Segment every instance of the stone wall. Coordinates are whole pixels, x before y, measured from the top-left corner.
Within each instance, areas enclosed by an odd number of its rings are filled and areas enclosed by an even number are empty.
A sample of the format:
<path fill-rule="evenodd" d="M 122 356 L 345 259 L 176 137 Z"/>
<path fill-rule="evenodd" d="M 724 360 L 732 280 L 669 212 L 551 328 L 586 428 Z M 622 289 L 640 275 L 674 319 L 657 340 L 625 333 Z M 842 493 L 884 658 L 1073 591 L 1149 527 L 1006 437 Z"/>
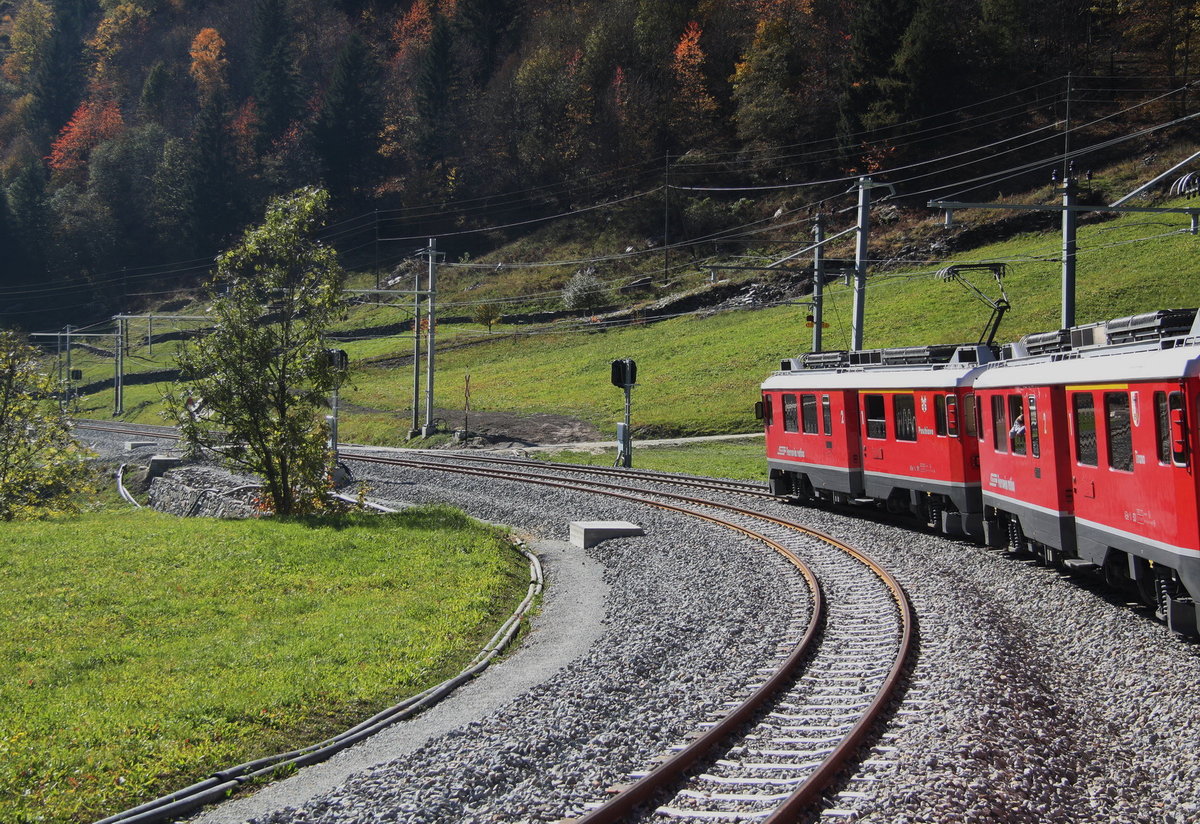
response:
<path fill-rule="evenodd" d="M 157 510 L 181 516 L 195 516 L 229 518 L 244 518 L 259 515 L 252 501 L 259 491 L 257 486 L 247 489 L 252 480 L 213 468 L 192 466 L 176 469 L 152 480 L 149 492 L 150 505 Z"/>

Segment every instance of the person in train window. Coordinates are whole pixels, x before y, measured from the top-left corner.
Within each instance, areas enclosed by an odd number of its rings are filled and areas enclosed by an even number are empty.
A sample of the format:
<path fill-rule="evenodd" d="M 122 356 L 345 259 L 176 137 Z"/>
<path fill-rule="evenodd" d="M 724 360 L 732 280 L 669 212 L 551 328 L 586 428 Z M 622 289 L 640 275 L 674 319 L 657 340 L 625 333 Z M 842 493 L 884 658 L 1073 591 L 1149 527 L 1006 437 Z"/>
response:
<path fill-rule="evenodd" d="M 1010 448 L 1014 454 L 1024 454 L 1025 450 L 1025 426 L 1023 414 L 1018 414 L 1014 420 L 1009 431 Z"/>

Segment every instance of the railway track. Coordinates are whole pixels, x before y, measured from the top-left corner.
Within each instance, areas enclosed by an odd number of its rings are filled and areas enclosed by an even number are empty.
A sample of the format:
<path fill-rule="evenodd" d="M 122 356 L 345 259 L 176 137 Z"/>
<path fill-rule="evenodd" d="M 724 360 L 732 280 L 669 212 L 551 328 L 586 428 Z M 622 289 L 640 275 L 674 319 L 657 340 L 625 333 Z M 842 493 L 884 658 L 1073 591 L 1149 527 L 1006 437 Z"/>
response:
<path fill-rule="evenodd" d="M 575 820 L 581 824 L 602 824 L 635 819 L 649 821 L 792 821 L 809 812 L 850 769 L 870 770 L 872 759 L 860 758 L 900 686 L 914 638 L 914 619 L 908 600 L 897 582 L 861 551 L 772 514 L 721 501 L 656 489 L 631 489 L 630 482 L 692 488 L 769 498 L 762 486 L 584 466 L 485 456 L 437 456 L 385 457 L 353 449 L 343 452 L 343 460 L 353 463 L 452 473 L 601 494 L 705 520 L 755 539 L 789 560 L 809 584 L 813 603 L 806 622 L 795 622 L 782 632 L 776 659 L 738 699 L 680 743 L 653 769 L 629 776 L 630 781 Z M 146 430 L 82 423 L 80 427 L 145 437 Z M 155 428 L 153 437 L 173 437 L 169 429 Z M 593 479 L 562 478 L 563 473 L 590 475 Z"/>
<path fill-rule="evenodd" d="M 834 539 L 772 515 L 733 504 L 657 490 L 630 490 L 628 480 L 674 484 L 674 476 L 625 478 L 624 484 L 590 480 L 583 484 L 551 476 L 561 470 L 584 474 L 596 468 L 520 461 L 521 467 L 472 466 L 435 459 L 355 455 L 347 458 L 356 462 L 462 474 L 596 492 L 700 518 L 758 540 L 791 561 L 808 580 L 815 599 L 808 625 L 789 627 L 780 642 L 777 662 L 760 673 L 762 681 L 747 687 L 745 696 L 695 732 L 692 740 L 681 742 L 655 769 L 634 775 L 613 797 L 575 820 L 581 824 L 605 824 L 630 819 L 665 821 L 793 821 L 819 801 L 835 779 L 852 765 L 901 684 L 913 639 L 915 619 L 899 583 L 863 553 Z"/>

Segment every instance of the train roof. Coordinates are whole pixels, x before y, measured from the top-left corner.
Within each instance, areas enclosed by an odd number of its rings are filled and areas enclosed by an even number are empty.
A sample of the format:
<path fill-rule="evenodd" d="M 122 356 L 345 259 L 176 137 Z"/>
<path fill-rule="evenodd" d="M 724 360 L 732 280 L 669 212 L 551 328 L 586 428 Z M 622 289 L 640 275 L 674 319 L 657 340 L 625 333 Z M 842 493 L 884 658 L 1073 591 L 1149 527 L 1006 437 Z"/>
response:
<path fill-rule="evenodd" d="M 996 356 L 990 347 L 972 344 L 866 350 L 850 352 L 842 351 L 811 353 L 781 362 L 783 369 L 767 378 L 762 385 L 763 390 L 799 389 L 855 389 L 950 388 L 970 384 L 973 376 Z"/>
<path fill-rule="evenodd" d="M 1050 355 L 1013 359 L 999 362 L 975 379 L 975 386 L 981 388 L 1027 385 L 1105 384 L 1162 379 L 1181 379 L 1200 375 L 1200 340 L 1173 339 L 1156 343 L 1116 347 L 1106 346 Z"/>
<path fill-rule="evenodd" d="M 1178 379 L 1196 375 L 1200 365 L 1200 325 L 1195 308 L 1161 310 L 1045 333 L 1027 335 L 1016 344 L 1008 345 L 1003 358 L 988 374 L 980 376 L 974 383 L 981 388 L 1020 385 L 1047 385 L 1090 384 L 1159 379 Z"/>

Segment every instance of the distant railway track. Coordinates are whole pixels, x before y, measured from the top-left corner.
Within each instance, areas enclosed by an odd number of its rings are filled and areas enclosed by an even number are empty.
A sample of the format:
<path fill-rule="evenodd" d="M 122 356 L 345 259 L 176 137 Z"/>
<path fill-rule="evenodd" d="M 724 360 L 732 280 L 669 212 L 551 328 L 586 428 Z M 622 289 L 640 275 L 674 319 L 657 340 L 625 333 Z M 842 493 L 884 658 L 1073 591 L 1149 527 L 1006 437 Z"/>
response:
<path fill-rule="evenodd" d="M 790 821 L 814 807 L 838 777 L 854 767 L 900 687 L 913 644 L 915 620 L 907 598 L 898 583 L 864 553 L 837 540 L 774 515 L 724 501 L 694 497 L 662 489 L 632 488 L 631 483 L 705 490 L 757 497 L 771 497 L 762 485 L 510 458 L 422 453 L 405 457 L 365 454 L 365 448 L 349 448 L 341 454 L 346 463 L 449 473 L 599 494 L 704 520 L 756 540 L 786 558 L 804 578 L 812 596 L 807 622 L 783 628 L 776 660 L 719 716 L 707 721 L 651 770 L 630 776 L 631 782 L 576 820 L 584 824 L 609 824 L 651 809 L 650 820 L 743 820 Z M 77 427 L 118 434 L 169 439 L 179 437 L 168 427 L 145 428 L 83 422 Z M 593 476 L 587 479 L 561 477 L 565 473 Z"/>

